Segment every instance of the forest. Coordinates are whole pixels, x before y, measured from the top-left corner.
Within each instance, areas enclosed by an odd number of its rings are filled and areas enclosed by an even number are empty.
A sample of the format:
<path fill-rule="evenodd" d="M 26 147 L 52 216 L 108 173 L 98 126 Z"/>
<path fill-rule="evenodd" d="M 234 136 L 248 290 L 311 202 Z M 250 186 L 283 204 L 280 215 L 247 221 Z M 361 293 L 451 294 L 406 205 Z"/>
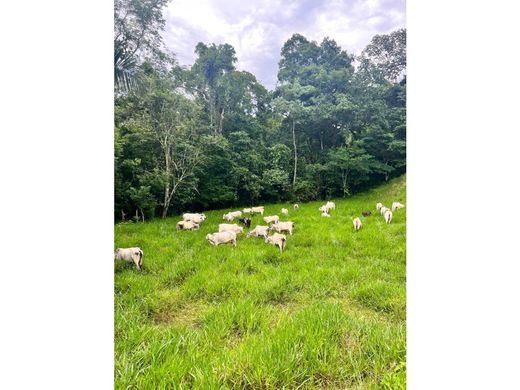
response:
<path fill-rule="evenodd" d="M 163 11 L 169 0 L 115 0 L 114 69 L 114 143 L 115 195 L 114 218 L 147 220 L 156 217 L 165 217 L 182 212 L 280 202 L 304 202 L 332 197 L 347 197 L 380 184 L 406 172 L 406 30 L 402 29 L 383 35 L 376 35 L 360 54 L 347 53 L 330 36 L 317 43 L 295 32 L 281 47 L 276 86 L 272 91 L 262 85 L 251 72 L 237 69 L 237 55 L 232 45 L 200 42 L 193 48 L 197 58 L 191 66 L 179 66 L 174 54 L 165 45 L 161 35 L 165 26 Z"/>

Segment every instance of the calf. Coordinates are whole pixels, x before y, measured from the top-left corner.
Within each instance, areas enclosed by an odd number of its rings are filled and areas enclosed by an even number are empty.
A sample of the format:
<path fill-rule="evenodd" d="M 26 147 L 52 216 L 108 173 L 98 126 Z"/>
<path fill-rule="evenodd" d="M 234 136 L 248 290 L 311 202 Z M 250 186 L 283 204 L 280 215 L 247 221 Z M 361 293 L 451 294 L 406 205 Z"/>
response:
<path fill-rule="evenodd" d="M 212 245 L 217 246 L 221 244 L 229 243 L 236 247 L 236 233 L 232 231 L 226 231 L 224 232 L 219 232 L 211 234 L 207 234 L 206 236 L 206 240 Z"/>
<path fill-rule="evenodd" d="M 371 211 L 363 211 L 362 214 L 365 218 L 366 217 L 371 216 Z"/>
<path fill-rule="evenodd" d="M 361 226 L 362 228 L 362 223 L 360 219 L 361 218 L 356 217 L 353 221 L 354 228 L 356 231 L 360 230 Z"/>
<path fill-rule="evenodd" d="M 282 208 L 281 211 L 282 214 L 287 215 L 288 215 L 288 209 L 286 208 Z"/>
<path fill-rule="evenodd" d="M 383 204 L 379 202 L 379 203 L 376 204 L 376 209 L 379 211 L 383 206 Z"/>
<path fill-rule="evenodd" d="M 298 204 L 294 204 L 293 207 L 294 210 L 298 210 L 299 209 L 299 205 Z"/>
<path fill-rule="evenodd" d="M 250 227 L 251 223 L 251 219 L 249 218 L 239 218 L 238 221 L 248 228 Z"/>
<path fill-rule="evenodd" d="M 138 270 L 140 270 L 143 262 L 143 258 L 144 252 L 138 247 L 132 247 L 130 248 L 120 248 L 116 249 L 114 256 L 116 260 L 123 260 L 129 262 L 133 262 L 136 266 Z"/>
<path fill-rule="evenodd" d="M 276 233 L 271 236 L 267 236 L 265 239 L 265 243 L 272 244 L 270 245 L 278 246 L 281 253 L 285 249 L 286 243 L 286 236 L 283 234 L 281 234 Z"/>

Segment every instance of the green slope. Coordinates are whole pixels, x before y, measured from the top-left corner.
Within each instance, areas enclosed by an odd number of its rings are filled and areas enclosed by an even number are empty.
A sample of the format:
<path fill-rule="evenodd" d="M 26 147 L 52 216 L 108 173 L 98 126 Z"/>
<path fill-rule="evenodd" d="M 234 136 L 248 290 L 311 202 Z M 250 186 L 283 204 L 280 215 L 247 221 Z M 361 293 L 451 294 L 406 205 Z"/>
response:
<path fill-rule="evenodd" d="M 226 245 L 212 247 L 204 238 L 207 233 L 218 231 L 225 210 L 205 212 L 208 217 L 198 232 L 175 231 L 177 217 L 138 224 L 119 224 L 115 226 L 115 247 L 140 246 L 144 252 L 144 271 L 140 273 L 130 264 L 117 262 L 115 268 L 115 388 L 294 388 L 300 385 L 304 388 L 405 388 L 406 315 L 406 209 L 395 211 L 392 223 L 388 226 L 374 208 L 379 200 L 389 207 L 394 200 L 406 204 L 405 176 L 370 191 L 345 199 L 334 199 L 336 206 L 331 218 L 322 218 L 317 208 L 325 202 L 300 203 L 300 210 L 295 212 L 289 204 L 267 205 L 265 215 L 280 214 L 280 207 L 288 207 L 290 216 L 281 219 L 297 222 L 294 236 L 288 236 L 286 252 L 264 243 L 262 239 L 240 236 L 236 248 Z M 361 217 L 364 226 L 358 233 L 353 230 L 352 219 L 364 210 L 372 210 L 372 217 Z M 254 216 L 252 227 L 262 223 L 261 216 Z"/>

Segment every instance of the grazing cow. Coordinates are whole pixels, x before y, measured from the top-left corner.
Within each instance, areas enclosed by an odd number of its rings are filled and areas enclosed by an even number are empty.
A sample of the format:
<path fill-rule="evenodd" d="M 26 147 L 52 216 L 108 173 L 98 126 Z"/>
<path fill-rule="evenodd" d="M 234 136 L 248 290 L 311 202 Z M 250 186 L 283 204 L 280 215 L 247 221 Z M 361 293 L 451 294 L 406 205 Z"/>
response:
<path fill-rule="evenodd" d="M 267 237 L 268 235 L 269 226 L 266 226 L 258 225 L 246 235 L 248 236 L 246 237 Z"/>
<path fill-rule="evenodd" d="M 251 209 L 253 214 L 254 213 L 260 213 L 262 216 L 264 213 L 264 206 L 259 206 L 257 207 L 252 207 Z"/>
<path fill-rule="evenodd" d="M 123 260 L 129 262 L 133 262 L 136 266 L 138 270 L 140 270 L 143 262 L 143 258 L 144 252 L 138 247 L 132 247 L 130 248 L 120 248 L 116 249 L 114 256 L 116 260 Z"/>
<path fill-rule="evenodd" d="M 380 209 L 380 210 L 381 215 L 385 215 L 384 214 L 387 210 L 391 210 L 390 209 L 384 206 Z"/>
<path fill-rule="evenodd" d="M 354 228 L 357 232 L 362 226 L 362 223 L 360 219 L 361 218 L 356 217 L 353 221 Z"/>
<path fill-rule="evenodd" d="M 379 203 L 376 204 L 376 209 L 379 211 L 383 206 L 383 204 L 379 202 Z"/>
<path fill-rule="evenodd" d="M 294 204 L 293 207 L 294 210 L 298 210 L 299 209 L 299 205 L 298 204 Z"/>
<path fill-rule="evenodd" d="M 321 217 L 331 217 L 330 214 L 329 214 L 326 212 L 322 212 L 321 215 Z"/>
<path fill-rule="evenodd" d="M 371 211 L 363 211 L 362 214 L 365 218 L 366 217 L 371 216 Z"/>
<path fill-rule="evenodd" d="M 228 220 L 226 221 L 231 221 L 235 218 L 238 218 L 242 216 L 242 212 L 240 211 L 234 211 L 223 215 L 223 219 Z"/>
<path fill-rule="evenodd" d="M 179 230 L 198 230 L 200 226 L 199 224 L 191 220 L 187 220 L 189 221 L 179 221 L 176 225 L 176 229 Z"/>
<path fill-rule="evenodd" d="M 288 222 L 278 222 L 274 224 L 270 227 L 270 230 L 274 230 L 278 232 L 279 233 L 284 232 L 288 232 L 291 236 L 293 230 L 295 226 L 295 223 L 290 221 L 286 221 Z"/>
<path fill-rule="evenodd" d="M 251 219 L 249 218 L 239 218 L 238 221 L 248 228 L 250 227 L 251 223 Z"/>
<path fill-rule="evenodd" d="M 286 208 L 282 208 L 281 211 L 282 214 L 287 215 L 288 215 L 288 209 Z"/>
<path fill-rule="evenodd" d="M 389 224 L 391 222 L 393 214 L 391 210 L 387 209 L 385 212 L 384 217 L 386 223 Z"/>
<path fill-rule="evenodd" d="M 231 231 L 238 235 L 238 234 L 243 233 L 243 227 L 240 226 L 236 224 L 219 224 L 219 232 L 222 232 Z"/>
<path fill-rule="evenodd" d="M 275 223 L 277 223 L 279 221 L 279 217 L 276 215 L 272 215 L 274 216 L 267 216 L 263 218 L 264 222 L 268 224 Z"/>
<path fill-rule="evenodd" d="M 335 209 L 336 206 L 334 202 L 328 201 L 326 204 L 326 205 L 330 211 L 330 209 Z"/>
<path fill-rule="evenodd" d="M 250 214 L 252 213 L 252 209 L 250 208 L 244 208 L 243 211 L 244 214 Z"/>
<path fill-rule="evenodd" d="M 184 213 L 183 216 L 182 215 L 184 221 L 192 221 L 198 224 L 201 224 L 206 218 L 205 214 L 199 213 Z"/>
<path fill-rule="evenodd" d="M 330 208 L 326 205 L 322 205 L 319 209 L 320 212 L 324 213 L 328 213 L 329 209 Z"/>
<path fill-rule="evenodd" d="M 281 253 L 285 249 L 286 243 L 286 236 L 283 234 L 276 233 L 271 236 L 267 236 L 265 239 L 265 243 L 272 244 L 270 245 L 278 246 Z"/>
<path fill-rule="evenodd" d="M 206 238 L 211 245 L 217 246 L 221 244 L 229 243 L 236 247 L 236 233 L 232 231 L 226 231 L 224 232 L 219 232 L 211 234 L 207 234 L 205 238 Z"/>
<path fill-rule="evenodd" d="M 392 211 L 394 211 L 398 209 L 400 209 L 406 207 L 402 204 L 398 202 L 393 202 L 392 205 Z"/>

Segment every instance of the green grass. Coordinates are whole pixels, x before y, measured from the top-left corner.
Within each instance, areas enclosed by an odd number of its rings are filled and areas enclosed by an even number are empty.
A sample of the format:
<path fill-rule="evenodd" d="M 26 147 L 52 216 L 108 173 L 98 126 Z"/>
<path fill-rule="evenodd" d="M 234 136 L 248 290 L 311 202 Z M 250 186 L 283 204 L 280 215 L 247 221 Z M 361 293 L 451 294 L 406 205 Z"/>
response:
<path fill-rule="evenodd" d="M 318 208 L 324 201 L 300 204 L 300 211 L 293 211 L 289 204 L 267 205 L 265 215 L 280 214 L 281 206 L 290 209 L 289 216 L 280 219 L 296 221 L 294 236 L 287 235 L 287 248 L 283 253 L 259 239 L 239 236 L 236 249 L 228 245 L 213 247 L 204 238 L 206 234 L 217 231 L 225 210 L 205 212 L 208 217 L 199 231 L 175 231 L 177 217 L 138 224 L 119 224 L 115 226 L 115 247 L 140 246 L 144 252 L 144 270 L 140 273 L 129 263 L 117 262 L 115 266 L 115 387 L 119 389 L 222 388 L 303 388 L 404 389 L 406 381 L 406 289 L 406 209 L 396 211 L 389 226 L 374 208 L 378 200 L 390 208 L 392 201 L 406 202 L 405 176 L 401 176 L 376 189 L 345 199 L 335 199 L 336 210 L 331 211 L 332 218 L 321 218 Z M 359 215 L 364 225 L 358 233 L 354 231 L 351 220 Z M 361 217 L 362 210 L 372 210 L 372 217 Z M 261 222 L 261 215 L 253 218 L 252 228 Z"/>

